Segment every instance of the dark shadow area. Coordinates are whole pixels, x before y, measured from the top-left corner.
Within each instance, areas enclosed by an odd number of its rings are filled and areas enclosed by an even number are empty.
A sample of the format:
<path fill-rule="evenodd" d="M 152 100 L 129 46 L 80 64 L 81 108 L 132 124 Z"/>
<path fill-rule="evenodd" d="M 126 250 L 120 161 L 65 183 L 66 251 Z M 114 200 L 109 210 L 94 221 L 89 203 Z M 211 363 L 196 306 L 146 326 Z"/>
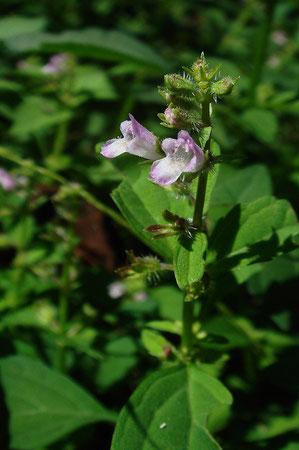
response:
<path fill-rule="evenodd" d="M 9 447 L 9 413 L 6 405 L 4 392 L 0 383 L 0 446 L 1 450 L 7 450 Z M 1 372 L 1 367 L 0 370 Z"/>

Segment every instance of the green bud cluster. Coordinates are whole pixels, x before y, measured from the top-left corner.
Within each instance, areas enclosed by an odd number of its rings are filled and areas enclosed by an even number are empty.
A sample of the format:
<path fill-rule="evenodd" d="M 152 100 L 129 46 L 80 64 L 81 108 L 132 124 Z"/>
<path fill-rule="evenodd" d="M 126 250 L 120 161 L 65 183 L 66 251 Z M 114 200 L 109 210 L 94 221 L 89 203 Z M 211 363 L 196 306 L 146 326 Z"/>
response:
<path fill-rule="evenodd" d="M 187 75 L 173 74 L 164 75 L 164 86 L 158 88 L 159 94 L 170 104 L 163 114 L 157 114 L 162 121 L 161 125 L 171 128 L 191 129 L 198 130 L 207 125 L 202 122 L 201 115 L 202 103 L 211 103 L 213 100 L 217 102 L 217 97 L 221 97 L 230 94 L 238 79 L 233 79 L 230 77 L 217 78 L 217 72 L 219 71 L 220 65 L 211 70 L 206 61 L 203 52 L 201 57 L 196 60 L 190 68 L 183 67 Z"/>
<path fill-rule="evenodd" d="M 124 278 L 135 278 L 151 280 L 157 277 L 158 272 L 164 269 L 165 264 L 161 263 L 157 257 L 151 256 L 139 257 L 135 256 L 134 251 L 126 251 L 128 261 L 128 265 L 123 266 L 116 270 L 116 273 L 120 276 Z"/>

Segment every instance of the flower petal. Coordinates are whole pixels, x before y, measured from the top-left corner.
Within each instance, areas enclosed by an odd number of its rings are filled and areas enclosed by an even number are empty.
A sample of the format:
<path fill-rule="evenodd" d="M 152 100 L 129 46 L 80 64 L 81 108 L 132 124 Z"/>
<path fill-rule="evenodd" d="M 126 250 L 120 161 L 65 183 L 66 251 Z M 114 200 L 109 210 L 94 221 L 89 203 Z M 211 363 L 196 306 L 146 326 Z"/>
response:
<path fill-rule="evenodd" d="M 199 171 L 203 166 L 205 162 L 205 158 L 203 153 L 200 149 L 200 152 L 196 152 L 192 158 L 190 162 L 187 166 L 185 170 L 186 172 L 190 172 L 194 173 Z"/>
<path fill-rule="evenodd" d="M 156 137 L 148 130 L 144 127 L 130 114 L 129 115 L 132 125 L 134 136 L 135 137 L 139 137 L 144 143 L 146 145 L 150 148 L 155 148 L 156 142 Z"/>
<path fill-rule="evenodd" d="M 117 138 L 119 139 L 114 139 L 107 141 L 105 145 L 102 148 L 100 153 L 105 157 L 108 158 L 114 158 L 127 151 L 127 148 L 128 144 L 124 138 Z"/>
<path fill-rule="evenodd" d="M 178 145 L 177 140 L 178 139 L 169 138 L 167 138 L 162 141 L 162 148 L 163 150 L 166 154 L 167 155 L 175 152 Z"/>
<path fill-rule="evenodd" d="M 134 155 L 145 158 L 149 160 L 156 160 L 161 158 L 161 155 L 160 155 L 156 152 L 155 147 L 150 147 L 143 142 L 139 137 L 135 137 L 128 145 L 127 152 Z"/>
<path fill-rule="evenodd" d="M 132 123 L 130 120 L 125 120 L 127 121 L 123 121 L 120 126 L 120 129 L 126 141 L 129 141 L 133 139 L 134 135 Z"/>
<path fill-rule="evenodd" d="M 153 179 L 157 183 L 161 185 L 168 185 L 173 184 L 186 169 L 190 161 L 190 158 L 186 159 L 179 158 L 175 158 L 168 156 L 164 158 L 154 162 L 151 169 L 150 174 Z"/>

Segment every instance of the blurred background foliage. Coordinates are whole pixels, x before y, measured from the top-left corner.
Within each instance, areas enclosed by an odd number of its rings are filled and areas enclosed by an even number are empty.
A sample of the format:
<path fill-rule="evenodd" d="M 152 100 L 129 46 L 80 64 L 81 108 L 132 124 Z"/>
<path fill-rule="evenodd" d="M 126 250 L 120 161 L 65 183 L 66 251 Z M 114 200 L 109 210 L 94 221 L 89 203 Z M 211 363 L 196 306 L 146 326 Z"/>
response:
<path fill-rule="evenodd" d="M 181 66 L 188 66 L 204 51 L 211 66 L 221 63 L 221 74 L 240 78 L 233 95 L 214 106 L 214 137 L 231 163 L 222 165 L 212 199 L 209 219 L 212 223 L 240 201 L 248 202 L 269 194 L 288 199 L 298 214 L 299 208 L 298 116 L 299 112 L 299 52 L 298 3 L 294 0 L 202 1 L 160 1 L 92 0 L 88 2 L 47 0 L 42 2 L 2 0 L 0 7 L 0 133 L 0 265 L 1 357 L 16 354 L 39 360 L 65 373 L 100 400 L 109 410 L 118 411 L 144 376 L 160 363 L 148 353 L 163 360 L 167 357 L 161 350 L 166 343 L 153 341 L 153 335 L 141 332 L 148 322 L 158 319 L 180 321 L 182 297 L 170 275 L 165 275 L 157 285 L 141 280 L 118 281 L 113 271 L 126 262 L 125 249 L 133 249 L 136 254 L 148 254 L 149 250 L 124 227 L 110 196 L 111 190 L 121 181 L 123 173 L 95 153 L 95 144 L 119 135 L 119 124 L 131 113 L 144 125 L 163 138 L 174 132 L 160 126 L 156 115 L 166 108 L 155 87 L 163 82 L 163 74 L 181 70 Z M 294 450 L 299 448 L 298 369 L 298 295 L 299 251 L 295 251 L 263 264 L 245 279 L 235 279 L 221 296 L 207 326 L 208 331 L 224 337 L 226 342 L 203 343 L 207 362 L 217 361 L 215 372 L 222 373 L 224 382 L 234 394 L 234 408 L 211 418 L 210 429 L 221 431 L 218 440 L 226 450 L 264 448 Z M 45 440 L 42 425 L 40 435 L 25 447 L 17 424 L 8 434 L 6 405 L 3 400 L 2 448 L 8 448 L 9 437 L 13 448 L 91 449 L 96 447 L 109 448 L 113 426 L 105 424 L 88 425 L 64 438 L 66 431 Z M 16 380 L 3 374 L 4 391 L 12 389 Z M 178 336 L 165 334 L 172 342 L 177 344 Z M 10 414 L 18 414 L 10 404 Z"/>

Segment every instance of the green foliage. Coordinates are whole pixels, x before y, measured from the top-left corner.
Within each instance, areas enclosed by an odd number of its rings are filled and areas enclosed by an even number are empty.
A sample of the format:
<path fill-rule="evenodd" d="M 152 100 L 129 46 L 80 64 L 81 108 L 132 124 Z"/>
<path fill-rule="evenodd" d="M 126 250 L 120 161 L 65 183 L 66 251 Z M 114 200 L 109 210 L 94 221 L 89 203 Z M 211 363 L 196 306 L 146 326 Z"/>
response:
<path fill-rule="evenodd" d="M 137 39 L 129 36 L 122 32 L 114 31 L 102 30 L 98 28 L 89 28 L 89 29 L 74 31 L 67 31 L 60 34 L 29 34 L 22 36 L 22 39 L 16 38 L 7 39 L 5 43 L 10 50 L 16 52 L 20 52 L 37 51 L 50 53 L 67 52 L 77 55 L 97 59 L 131 62 L 142 64 L 151 69 L 167 71 L 168 65 L 159 55 L 155 53 L 151 47 L 141 42 Z"/>
<path fill-rule="evenodd" d="M 66 434 L 81 426 L 98 421 L 115 421 L 115 414 L 109 411 L 72 381 L 39 363 L 19 356 L 1 359 L 0 365 L 2 385 L 4 389 L 7 403 L 10 413 L 11 446 L 20 449 L 31 449 L 51 444 Z"/>
<path fill-rule="evenodd" d="M 249 204 L 238 205 L 231 210 L 225 217 L 218 222 L 217 226 L 214 230 L 210 241 L 209 262 L 212 266 L 212 270 L 220 273 L 229 269 L 236 269 L 243 266 L 269 260 L 283 252 L 292 250 L 295 247 L 292 241 L 292 237 L 298 234 L 298 228 L 296 216 L 289 203 L 284 200 L 277 200 L 272 197 L 263 197 Z"/>
<path fill-rule="evenodd" d="M 251 108 L 253 109 L 248 109 L 242 114 L 241 119 L 244 127 L 258 139 L 268 144 L 272 143 L 275 139 L 277 134 L 278 128 L 278 123 L 275 115 L 271 111 L 255 109 Z"/>
<path fill-rule="evenodd" d="M 112 446 L 113 450 L 121 449 L 128 450 L 143 448 L 147 449 L 188 448 L 188 450 L 211 449 L 219 449 L 218 445 L 211 436 L 206 428 L 206 419 L 211 410 L 222 404 L 229 404 L 233 401 L 230 394 L 219 381 L 195 367 L 175 367 L 161 370 L 155 373 L 145 380 L 138 388 L 122 411 L 118 420 L 113 439 Z"/>
<path fill-rule="evenodd" d="M 139 448 L 144 435 L 129 413 L 134 410 L 150 434 L 144 448 L 162 447 L 163 439 L 188 450 L 188 435 L 200 433 L 194 448 L 220 448 L 207 434 L 219 433 L 217 440 L 225 449 L 298 449 L 298 315 L 296 299 L 299 268 L 298 243 L 299 182 L 298 133 L 298 24 L 296 2 L 246 1 L 239 10 L 232 1 L 199 4 L 174 0 L 170 2 L 121 2 L 114 0 L 83 2 L 14 2 L 2 0 L 0 27 L 0 88 L 1 174 L 3 167 L 17 184 L 10 190 L 0 187 L 0 326 L 2 387 L 0 448 L 58 448 L 62 450 L 99 447 L 99 434 L 103 449 L 110 448 L 115 417 L 134 390 L 138 388 L 121 414 L 115 437 L 123 436 L 128 449 Z M 178 71 L 180 77 L 166 79 L 194 88 L 181 69 L 200 57 L 198 41 L 205 50 L 211 73 L 220 65 L 220 77 L 240 78 L 231 95 L 211 105 L 211 127 L 189 131 L 202 148 L 207 148 L 210 135 L 212 153 L 222 162 L 209 169 L 202 231 L 209 241 L 206 264 L 203 244 L 189 251 L 177 244 L 178 236 L 156 239 L 143 230 L 148 226 L 166 223 L 161 214 L 165 209 L 190 222 L 193 215 L 192 196 L 196 197 L 197 179 L 183 189 L 162 188 L 148 181 L 149 166 L 138 166 L 138 159 L 129 155 L 108 161 L 98 154 L 105 141 L 120 135 L 119 124 L 131 114 L 160 138 L 176 137 L 176 131 L 161 127 L 155 117 L 167 107 L 155 86 L 163 84 L 163 74 Z M 132 250 L 137 257 L 158 257 L 167 266 L 148 282 L 144 279 L 118 279 L 113 270 L 127 264 L 125 250 Z M 187 359 L 190 367 L 177 368 L 178 361 L 187 358 L 179 345 L 183 332 L 182 314 L 185 293 L 176 286 L 175 275 L 182 289 L 196 293 L 206 291 L 194 304 L 193 351 Z M 207 390 L 209 383 L 200 369 L 221 378 L 234 396 L 234 407 L 230 409 L 228 392 L 223 388 Z M 51 60 L 56 53 L 68 63 L 52 73 Z M 186 108 L 186 100 L 177 92 L 178 108 Z M 224 88 L 217 80 L 210 92 Z M 219 404 L 212 410 L 202 399 Z M 201 118 L 200 107 L 190 118 Z M 102 405 L 86 391 L 100 396 Z M 117 290 L 111 289 L 114 282 L 121 282 Z M 41 401 L 43 410 L 32 409 Z M 93 151 L 95 142 L 99 142 L 97 154 Z M 170 418 L 164 419 L 164 406 Z M 161 360 L 167 368 L 160 371 Z M 157 373 L 142 383 L 156 369 Z M 10 415 L 10 428 L 5 430 Z"/>
<path fill-rule="evenodd" d="M 208 243 L 206 234 L 197 232 L 191 237 L 183 236 L 179 237 L 174 255 L 174 263 L 175 275 L 178 286 L 183 290 L 186 290 L 190 284 L 199 283 L 202 277 L 205 269 L 205 259 L 207 251 L 207 247 Z"/>

